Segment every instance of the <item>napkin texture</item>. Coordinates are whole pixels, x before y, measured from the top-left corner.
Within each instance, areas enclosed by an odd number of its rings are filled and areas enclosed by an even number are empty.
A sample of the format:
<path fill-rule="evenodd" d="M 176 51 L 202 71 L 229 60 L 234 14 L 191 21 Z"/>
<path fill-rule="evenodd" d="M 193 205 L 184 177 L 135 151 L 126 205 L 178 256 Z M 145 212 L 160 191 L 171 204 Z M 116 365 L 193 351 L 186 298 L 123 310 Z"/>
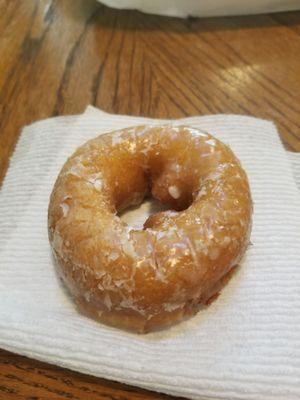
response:
<path fill-rule="evenodd" d="M 249 176 L 254 203 L 252 242 L 241 267 L 214 303 L 194 317 L 167 330 L 146 335 L 135 335 L 102 325 L 80 315 L 56 275 L 47 238 L 47 207 L 53 184 L 62 165 L 75 148 L 90 138 L 108 131 L 138 124 L 161 123 L 157 120 L 111 115 L 89 107 L 82 116 L 60 117 L 38 122 L 24 129 L 13 156 L 0 195 L 0 347 L 34 358 L 93 375 L 175 395 L 198 399 L 297 400 L 300 396 L 300 201 L 300 194 L 295 182 L 300 186 L 300 161 L 297 155 L 287 153 L 283 148 L 275 127 L 271 122 L 248 117 L 225 115 L 185 118 L 171 123 L 185 124 L 204 129 L 229 144 L 240 159 Z M 141 213 L 147 212 L 145 205 Z"/>
<path fill-rule="evenodd" d="M 300 0 L 253 0 L 249 1 L 237 0 L 212 0 L 208 1 L 204 0 L 163 0 L 165 1 L 157 0 L 148 1 L 146 0 L 98 0 L 105 4 L 112 7 L 124 9 L 137 9 L 143 12 L 169 16 L 182 17 L 186 17 L 191 16 L 195 17 L 218 16 L 234 15 L 253 14 L 294 10 L 300 8 Z"/>
<path fill-rule="evenodd" d="M 288 152 L 289 157 L 291 162 L 293 172 L 295 181 L 300 193 L 300 153 L 298 153 Z"/>

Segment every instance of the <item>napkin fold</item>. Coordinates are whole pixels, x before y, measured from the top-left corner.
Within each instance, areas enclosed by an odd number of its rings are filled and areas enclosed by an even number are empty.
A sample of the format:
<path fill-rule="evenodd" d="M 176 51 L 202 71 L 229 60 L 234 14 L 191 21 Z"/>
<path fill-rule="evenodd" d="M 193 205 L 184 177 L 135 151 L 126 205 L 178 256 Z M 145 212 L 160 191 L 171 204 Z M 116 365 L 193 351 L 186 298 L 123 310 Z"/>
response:
<path fill-rule="evenodd" d="M 95 322 L 79 314 L 55 273 L 47 237 L 47 207 L 53 184 L 62 165 L 75 148 L 90 138 L 108 131 L 132 125 L 167 122 L 142 118 L 113 115 L 89 107 L 83 115 L 54 118 L 38 122 L 24 128 L 14 153 L 0 193 L 0 347 L 24 355 L 85 373 L 175 395 L 196 399 L 297 400 L 300 396 L 300 205 L 300 155 L 288 154 L 283 148 L 275 127 L 271 122 L 242 116 L 221 115 L 173 120 L 173 124 L 185 124 L 206 130 L 230 145 L 241 161 L 248 174 L 254 201 L 254 211 L 252 242 L 241 267 L 214 303 L 191 319 L 164 331 L 143 335 L 127 333 Z M 141 214 L 149 211 L 142 208 Z"/>

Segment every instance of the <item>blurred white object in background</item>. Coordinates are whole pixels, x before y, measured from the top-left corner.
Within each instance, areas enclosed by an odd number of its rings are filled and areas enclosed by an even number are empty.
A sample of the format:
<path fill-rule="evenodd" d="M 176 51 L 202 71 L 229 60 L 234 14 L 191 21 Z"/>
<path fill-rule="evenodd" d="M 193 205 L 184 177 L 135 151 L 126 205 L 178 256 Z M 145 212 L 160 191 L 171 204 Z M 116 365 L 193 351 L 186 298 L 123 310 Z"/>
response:
<path fill-rule="evenodd" d="M 112 7 L 123 9 L 137 9 L 144 12 L 163 15 L 180 17 L 197 16 L 201 17 L 210 16 L 240 15 L 247 14 L 253 14 L 286 11 L 300 9 L 300 0 L 101 0 L 102 3 Z"/>

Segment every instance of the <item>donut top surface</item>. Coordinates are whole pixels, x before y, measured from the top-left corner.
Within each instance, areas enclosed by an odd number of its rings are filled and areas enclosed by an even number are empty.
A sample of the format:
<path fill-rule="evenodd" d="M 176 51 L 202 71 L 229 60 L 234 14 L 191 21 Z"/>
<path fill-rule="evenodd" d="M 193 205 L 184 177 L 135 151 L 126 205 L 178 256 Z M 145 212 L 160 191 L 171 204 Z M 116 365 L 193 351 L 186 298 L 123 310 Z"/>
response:
<path fill-rule="evenodd" d="M 60 172 L 51 196 L 49 208 L 49 236 L 52 247 L 61 269 L 64 280 L 75 297 L 84 299 L 88 306 L 94 307 L 99 315 L 109 312 L 116 315 L 136 316 L 145 324 L 185 314 L 200 304 L 205 304 L 215 293 L 219 282 L 240 260 L 248 244 L 251 227 L 252 203 L 247 177 L 238 160 L 229 147 L 209 134 L 190 127 L 166 125 L 162 126 L 138 126 L 102 135 L 89 141 L 78 149 L 68 160 Z M 118 213 L 130 206 L 140 204 L 149 194 L 172 209 L 152 215 L 146 220 L 143 229 L 133 229 L 119 218 Z"/>

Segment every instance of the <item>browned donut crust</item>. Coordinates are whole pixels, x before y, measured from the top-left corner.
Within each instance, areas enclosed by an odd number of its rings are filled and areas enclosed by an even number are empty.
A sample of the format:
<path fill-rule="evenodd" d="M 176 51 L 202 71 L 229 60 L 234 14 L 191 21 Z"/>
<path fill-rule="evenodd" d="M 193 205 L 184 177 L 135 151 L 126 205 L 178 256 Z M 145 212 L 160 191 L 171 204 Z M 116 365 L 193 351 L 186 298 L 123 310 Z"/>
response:
<path fill-rule="evenodd" d="M 247 177 L 238 160 L 229 148 L 211 135 L 190 127 L 164 125 L 160 126 L 139 126 L 105 134 L 89 141 L 78 149 L 66 162 L 57 179 L 50 199 L 48 221 L 50 243 L 57 261 L 60 274 L 83 312 L 105 323 L 121 328 L 142 332 L 161 328 L 174 323 L 195 312 L 219 291 L 224 279 L 241 259 L 248 245 L 251 228 L 252 206 L 251 196 Z M 174 209 L 149 216 L 142 230 L 132 229 L 118 217 L 117 213 L 128 206 L 140 203 L 149 194 Z"/>

